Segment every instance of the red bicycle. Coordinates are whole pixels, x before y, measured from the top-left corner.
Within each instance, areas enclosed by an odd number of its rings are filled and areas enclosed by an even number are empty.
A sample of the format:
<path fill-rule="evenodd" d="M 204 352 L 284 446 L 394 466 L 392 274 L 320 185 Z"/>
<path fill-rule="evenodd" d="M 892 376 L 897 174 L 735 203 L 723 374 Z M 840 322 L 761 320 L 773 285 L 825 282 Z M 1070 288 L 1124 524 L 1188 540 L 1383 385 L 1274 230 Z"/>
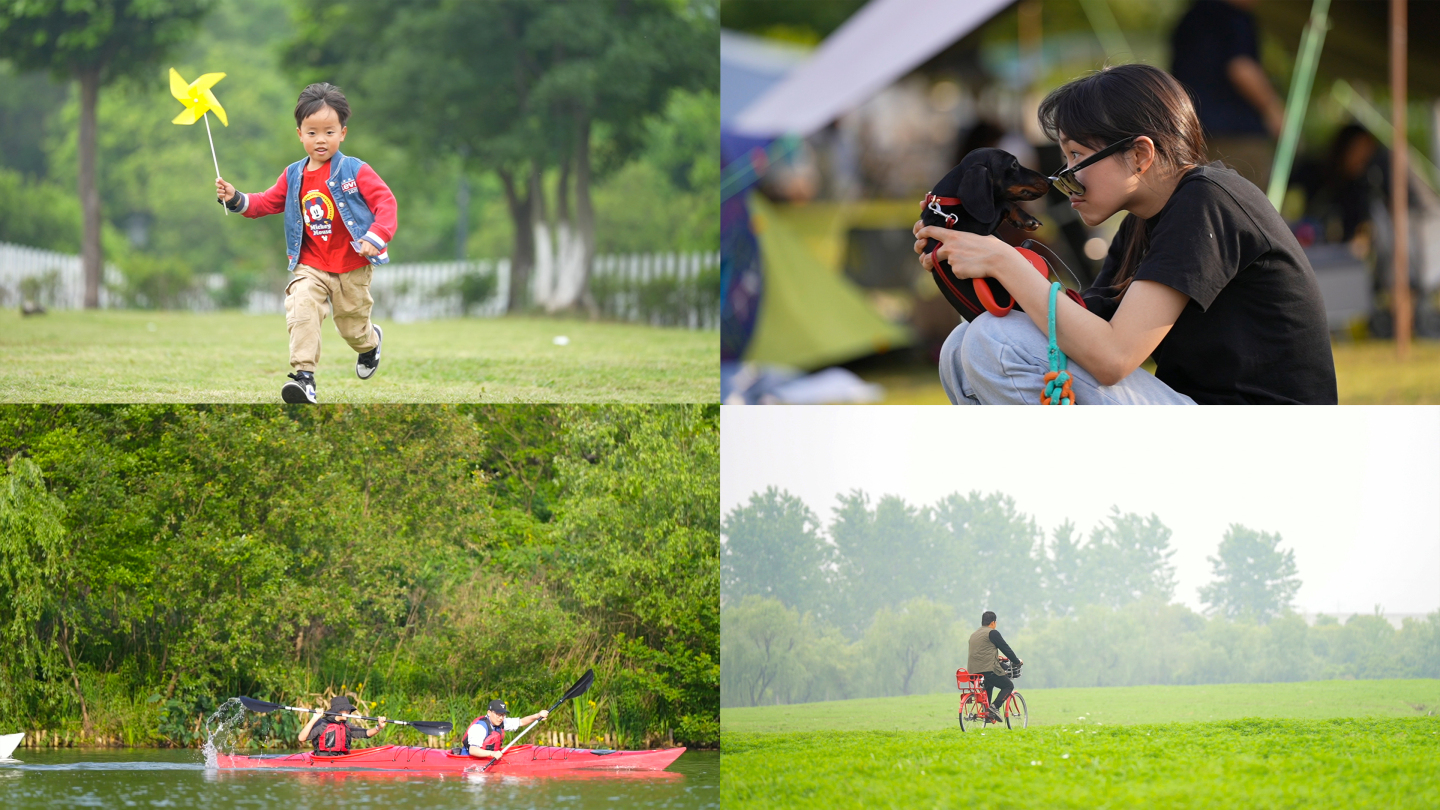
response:
<path fill-rule="evenodd" d="M 984 686 L 984 674 L 971 674 L 964 668 L 956 670 L 957 686 L 961 692 L 958 716 L 960 728 L 964 731 L 977 726 L 984 727 L 996 722 L 990 718 L 991 706 L 989 692 Z M 1023 696 L 1016 690 L 1008 697 L 1000 711 L 1001 719 L 1006 729 L 1022 729 L 1028 727 L 1028 713 Z M 1008 659 L 1001 657 L 1001 665 L 1015 678 L 1019 677 L 1018 667 L 1012 668 Z"/>

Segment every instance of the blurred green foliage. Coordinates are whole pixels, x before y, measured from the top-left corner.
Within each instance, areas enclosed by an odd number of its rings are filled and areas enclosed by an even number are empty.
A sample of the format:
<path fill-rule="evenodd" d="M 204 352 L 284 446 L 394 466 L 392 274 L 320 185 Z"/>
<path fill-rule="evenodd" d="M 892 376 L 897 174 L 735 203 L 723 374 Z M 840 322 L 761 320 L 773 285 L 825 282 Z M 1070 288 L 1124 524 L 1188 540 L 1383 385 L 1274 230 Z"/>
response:
<path fill-rule="evenodd" d="M 1214 584 L 1203 591 L 1216 616 L 1209 618 L 1173 602 L 1175 585 L 1169 529 L 1156 517 L 1113 510 L 1084 537 L 1067 520 L 1049 537 L 1004 494 L 952 494 L 927 507 L 893 495 L 873 501 L 859 489 L 837 497 L 828 526 L 791 493 L 771 487 L 724 515 L 722 553 L 724 703 L 727 707 L 915 694 L 953 688 L 953 673 L 968 657 L 967 641 L 985 610 L 995 610 L 1000 631 L 1025 662 L 1027 685 L 1061 687 L 1292 681 L 1332 678 L 1440 677 L 1440 612 L 1397 629 L 1379 615 L 1307 623 L 1290 609 L 1299 581 L 1281 537 L 1233 524 L 1221 540 Z"/>
<path fill-rule="evenodd" d="M 181 127 L 169 123 L 180 107 L 169 94 L 164 69 L 116 83 L 100 92 L 98 180 L 106 224 L 106 258 L 123 268 L 149 268 L 168 261 L 186 264 L 193 279 L 220 272 L 230 286 L 212 291 L 222 305 L 238 305 L 254 285 L 280 289 L 286 264 L 280 216 L 254 221 L 223 213 L 213 201 L 213 165 L 202 124 Z M 228 75 L 214 90 L 229 115 L 230 127 L 211 122 L 221 175 L 245 191 L 262 191 L 272 186 L 286 165 L 304 155 L 294 135 L 293 106 L 304 81 L 282 62 L 297 35 L 293 20 L 304 4 L 288 0 L 217 4 L 194 37 L 177 49 L 171 63 L 187 79 L 216 70 Z M 597 248 L 601 253 L 717 249 L 719 203 L 712 191 L 719 174 L 712 162 L 719 97 L 713 88 L 672 94 L 660 113 L 636 121 L 635 149 L 595 185 Z M 0 240 L 69 252 L 79 250 L 80 217 L 76 186 L 78 108 L 74 90 L 39 73 L 21 73 L 0 59 Z M 398 146 L 378 135 L 383 126 L 360 93 L 351 95 L 353 113 L 344 151 L 372 163 L 399 200 L 399 229 L 391 257 L 399 261 L 454 260 L 459 159 L 431 149 Z M 470 195 L 466 253 L 470 259 L 509 256 L 513 231 L 501 184 L 481 161 L 468 162 Z M 421 133 L 434 123 L 416 119 L 408 123 Z M 638 228 L 636 210 L 646 214 Z"/>
<path fill-rule="evenodd" d="M 1311 626 L 1292 612 L 1263 625 L 1219 617 L 1209 619 L 1182 606 L 1148 598 L 1123 607 L 1087 606 L 1071 616 L 1041 618 L 1020 629 L 998 622 L 1005 638 L 1026 663 L 1022 686 L 1032 688 L 1291 682 L 1331 679 L 1440 678 L 1440 613 L 1432 613 L 1425 620 L 1405 619 L 1400 630 L 1380 615 L 1356 615 L 1343 624 L 1331 617 Z M 736 707 L 932 693 L 955 689 L 954 670 L 966 665 L 969 637 L 979 622 L 923 598 L 878 610 L 863 637 L 852 642 L 833 628 L 774 599 L 750 596 L 723 611 L 723 706 Z"/>
<path fill-rule="evenodd" d="M 0 725 L 151 742 L 195 745 L 198 719 L 228 697 L 242 694 L 298 705 L 324 692 L 353 691 L 397 717 L 452 720 L 462 729 L 495 696 L 527 708 L 548 705 L 589 665 L 598 671 L 593 698 L 620 707 L 615 725 L 633 744 L 674 734 L 678 743 L 714 744 L 718 734 L 718 407 L 336 407 L 300 412 L 273 407 L 18 407 L 0 410 L 0 451 L 10 462 L 0 488 L 0 627 L 8 651 L 0 660 Z"/>

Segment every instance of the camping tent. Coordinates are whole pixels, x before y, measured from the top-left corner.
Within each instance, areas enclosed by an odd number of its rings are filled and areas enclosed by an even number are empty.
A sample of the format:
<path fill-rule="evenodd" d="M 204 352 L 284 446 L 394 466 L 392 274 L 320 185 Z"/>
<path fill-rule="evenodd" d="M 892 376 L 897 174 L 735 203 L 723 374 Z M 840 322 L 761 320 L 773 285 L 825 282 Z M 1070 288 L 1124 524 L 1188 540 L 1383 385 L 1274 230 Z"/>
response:
<path fill-rule="evenodd" d="M 822 43 L 808 60 L 784 71 L 783 55 L 767 53 L 742 37 L 721 35 L 722 125 L 732 137 L 761 141 L 788 135 L 807 136 L 857 106 L 1009 5 L 1009 0 L 974 0 L 958 4 L 950 0 L 872 0 Z M 764 269 L 764 293 L 744 358 L 760 363 L 816 368 L 907 345 L 912 341 L 908 330 L 885 320 L 874 311 L 859 288 L 807 246 L 800 234 L 772 207 L 756 196 L 751 200 Z M 734 102 L 746 96 L 743 108 Z"/>

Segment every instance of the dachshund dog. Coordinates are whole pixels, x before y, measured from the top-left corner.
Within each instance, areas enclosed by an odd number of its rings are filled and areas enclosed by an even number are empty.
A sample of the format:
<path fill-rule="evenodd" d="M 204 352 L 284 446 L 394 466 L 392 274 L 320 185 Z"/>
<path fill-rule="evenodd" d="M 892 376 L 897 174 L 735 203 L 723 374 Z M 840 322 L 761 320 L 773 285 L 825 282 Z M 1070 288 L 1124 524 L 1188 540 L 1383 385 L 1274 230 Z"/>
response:
<path fill-rule="evenodd" d="M 1045 175 L 1021 166 L 1013 155 L 1000 149 L 982 148 L 971 152 L 938 182 L 922 202 L 923 224 L 985 235 L 993 234 L 1003 220 L 1025 231 L 1035 231 L 1041 223 L 1022 209 L 1017 203 L 1040 198 L 1050 187 Z M 999 282 L 993 279 L 964 279 L 956 277 L 947 262 L 932 262 L 937 285 L 950 304 L 969 322 L 987 310 L 1001 316 L 1015 306 L 1014 300 Z M 1025 257 L 1044 275 L 1044 261 L 1032 253 Z M 939 242 L 929 238 L 925 252 L 933 254 Z"/>

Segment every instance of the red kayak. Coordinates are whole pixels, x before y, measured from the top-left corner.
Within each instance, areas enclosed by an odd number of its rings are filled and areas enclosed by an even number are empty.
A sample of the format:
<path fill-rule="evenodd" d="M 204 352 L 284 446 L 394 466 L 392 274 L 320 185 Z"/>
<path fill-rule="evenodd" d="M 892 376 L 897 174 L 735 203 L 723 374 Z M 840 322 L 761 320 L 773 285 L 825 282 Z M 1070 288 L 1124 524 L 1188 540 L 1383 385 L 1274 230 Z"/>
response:
<path fill-rule="evenodd" d="M 452 754 L 442 749 L 387 745 L 336 756 L 318 756 L 312 753 L 250 756 L 218 754 L 217 759 L 218 768 L 302 768 L 395 770 L 421 772 L 479 772 L 490 760 Z M 636 751 L 615 751 L 603 749 L 578 749 L 524 744 L 515 746 L 486 773 L 505 775 L 542 775 L 579 770 L 658 771 L 665 769 L 685 751 L 684 747 Z"/>

